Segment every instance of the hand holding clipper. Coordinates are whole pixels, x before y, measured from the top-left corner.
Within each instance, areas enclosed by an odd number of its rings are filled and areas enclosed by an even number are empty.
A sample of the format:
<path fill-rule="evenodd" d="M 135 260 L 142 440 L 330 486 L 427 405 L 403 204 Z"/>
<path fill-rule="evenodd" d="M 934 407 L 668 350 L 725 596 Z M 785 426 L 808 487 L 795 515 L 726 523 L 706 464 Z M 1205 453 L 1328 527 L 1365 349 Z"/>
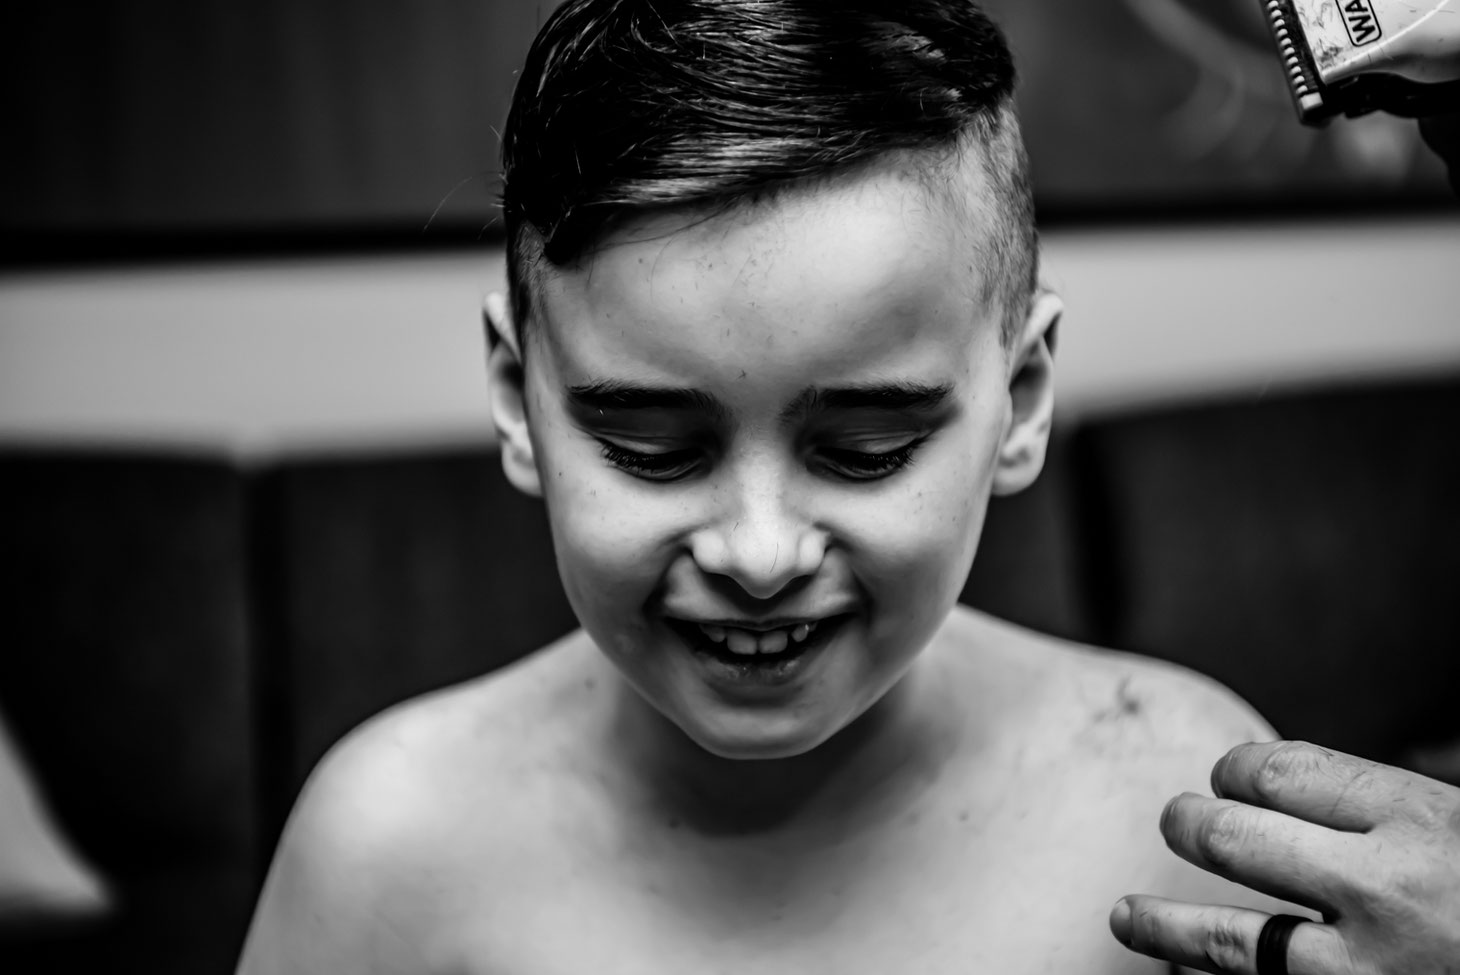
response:
<path fill-rule="evenodd" d="M 1302 123 L 1319 126 L 1338 114 L 1355 116 L 1378 110 L 1411 118 L 1460 112 L 1460 0 L 1261 0 Z"/>

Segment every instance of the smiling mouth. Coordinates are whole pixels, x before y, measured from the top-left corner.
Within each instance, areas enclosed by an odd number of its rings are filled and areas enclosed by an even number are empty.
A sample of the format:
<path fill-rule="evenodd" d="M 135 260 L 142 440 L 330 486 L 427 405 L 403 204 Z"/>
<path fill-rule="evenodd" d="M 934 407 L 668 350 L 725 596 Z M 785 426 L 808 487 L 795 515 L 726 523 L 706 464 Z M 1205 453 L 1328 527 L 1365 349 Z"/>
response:
<path fill-rule="evenodd" d="M 729 623 L 702 623 L 670 618 L 669 623 L 695 651 L 742 668 L 757 668 L 787 663 L 826 643 L 844 617 L 838 616 L 814 620 L 805 620 L 774 627 L 737 626 Z"/>
<path fill-rule="evenodd" d="M 736 657 L 748 657 L 762 655 L 776 655 L 804 644 L 817 627 L 821 621 L 807 621 L 784 627 L 755 630 L 727 625 L 695 624 L 700 632 L 712 643 L 723 648 Z"/>

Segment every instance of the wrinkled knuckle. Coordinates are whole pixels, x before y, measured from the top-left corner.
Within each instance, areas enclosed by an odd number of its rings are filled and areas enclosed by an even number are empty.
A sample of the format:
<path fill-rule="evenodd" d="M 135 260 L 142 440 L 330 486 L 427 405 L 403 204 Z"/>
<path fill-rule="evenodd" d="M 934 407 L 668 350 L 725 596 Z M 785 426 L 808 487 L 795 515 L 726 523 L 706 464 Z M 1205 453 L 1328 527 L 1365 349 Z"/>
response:
<path fill-rule="evenodd" d="M 1265 802 L 1276 801 L 1283 793 L 1304 782 L 1312 775 L 1318 758 L 1312 746 L 1303 742 L 1290 741 L 1282 743 L 1268 752 L 1260 762 L 1254 772 L 1252 783 L 1255 794 Z"/>
<path fill-rule="evenodd" d="M 1423 832 L 1443 835 L 1449 838 L 1460 837 L 1460 790 L 1441 783 L 1434 783 L 1412 789 L 1405 798 L 1405 813 L 1408 819 Z"/>
<path fill-rule="evenodd" d="M 1401 803 L 1403 816 L 1409 820 L 1410 824 L 1422 833 L 1443 833 L 1451 831 L 1454 812 L 1445 808 L 1442 803 L 1435 801 L 1433 794 L 1428 794 L 1421 790 L 1416 790 Z"/>
<path fill-rule="evenodd" d="M 1197 830 L 1195 838 L 1198 851 L 1209 862 L 1217 866 L 1230 866 L 1237 858 L 1248 838 L 1248 831 L 1239 817 L 1237 808 L 1231 807 L 1215 811 Z"/>
<path fill-rule="evenodd" d="M 1247 936 L 1234 917 L 1224 917 L 1219 920 L 1207 931 L 1201 949 L 1206 959 L 1220 971 L 1245 971 L 1248 965 L 1249 948 Z"/>
<path fill-rule="evenodd" d="M 1449 893 L 1447 886 L 1437 874 L 1435 865 L 1422 856 L 1382 855 L 1371 859 L 1364 870 L 1357 871 L 1351 876 L 1347 893 L 1350 906 L 1355 912 L 1386 929 L 1403 930 L 1417 919 L 1427 917 L 1433 910 L 1433 905 L 1445 902 Z"/>
<path fill-rule="evenodd" d="M 1446 902 L 1448 891 L 1431 864 L 1420 863 L 1410 870 L 1392 866 L 1360 889 L 1367 896 L 1366 903 L 1378 913 L 1390 918 L 1397 914 L 1418 917 L 1424 916 L 1428 905 Z"/>
<path fill-rule="evenodd" d="M 1370 864 L 1368 869 L 1356 872 L 1349 878 L 1347 898 L 1361 913 L 1372 918 L 1389 916 L 1400 885 L 1392 869 L 1382 862 Z"/>

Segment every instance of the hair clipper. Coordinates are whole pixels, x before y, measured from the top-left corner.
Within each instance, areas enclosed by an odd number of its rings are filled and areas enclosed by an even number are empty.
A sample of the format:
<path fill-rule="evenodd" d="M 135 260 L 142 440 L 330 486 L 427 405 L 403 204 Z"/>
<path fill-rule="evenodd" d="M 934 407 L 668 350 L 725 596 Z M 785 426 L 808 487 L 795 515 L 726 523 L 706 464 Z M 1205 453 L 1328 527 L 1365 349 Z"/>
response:
<path fill-rule="evenodd" d="M 1408 117 L 1460 113 L 1460 0 L 1261 0 L 1302 123 L 1320 126 L 1336 115 L 1356 116 L 1377 110 Z"/>

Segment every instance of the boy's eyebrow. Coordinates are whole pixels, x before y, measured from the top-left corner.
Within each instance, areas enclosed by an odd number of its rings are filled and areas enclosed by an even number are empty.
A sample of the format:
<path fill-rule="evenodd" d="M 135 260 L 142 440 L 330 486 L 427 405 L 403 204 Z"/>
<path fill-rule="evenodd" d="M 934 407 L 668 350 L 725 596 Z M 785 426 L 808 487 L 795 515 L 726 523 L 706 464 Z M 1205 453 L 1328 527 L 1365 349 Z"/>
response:
<path fill-rule="evenodd" d="M 615 380 L 604 380 L 586 384 L 570 386 L 566 391 L 570 402 L 580 410 L 596 412 L 646 410 L 686 410 L 702 413 L 716 420 L 725 420 L 727 412 L 723 404 L 703 391 L 691 388 L 650 386 Z"/>
<path fill-rule="evenodd" d="M 783 421 L 794 420 L 816 412 L 863 409 L 926 413 L 936 409 L 952 394 L 952 387 L 946 384 L 932 385 L 913 382 L 892 381 L 832 387 L 807 387 L 780 413 Z M 717 398 L 695 388 L 650 386 L 617 380 L 603 380 L 569 387 L 566 394 L 574 407 L 585 412 L 617 412 L 641 410 L 681 410 L 698 412 L 718 421 L 728 420 L 728 410 Z"/>
<path fill-rule="evenodd" d="M 802 391 L 782 412 L 782 420 L 789 420 L 815 412 L 842 410 L 869 409 L 925 413 L 935 410 L 952 394 L 952 387 L 946 384 L 934 385 L 912 382 L 893 381 L 826 388 L 812 387 Z"/>

